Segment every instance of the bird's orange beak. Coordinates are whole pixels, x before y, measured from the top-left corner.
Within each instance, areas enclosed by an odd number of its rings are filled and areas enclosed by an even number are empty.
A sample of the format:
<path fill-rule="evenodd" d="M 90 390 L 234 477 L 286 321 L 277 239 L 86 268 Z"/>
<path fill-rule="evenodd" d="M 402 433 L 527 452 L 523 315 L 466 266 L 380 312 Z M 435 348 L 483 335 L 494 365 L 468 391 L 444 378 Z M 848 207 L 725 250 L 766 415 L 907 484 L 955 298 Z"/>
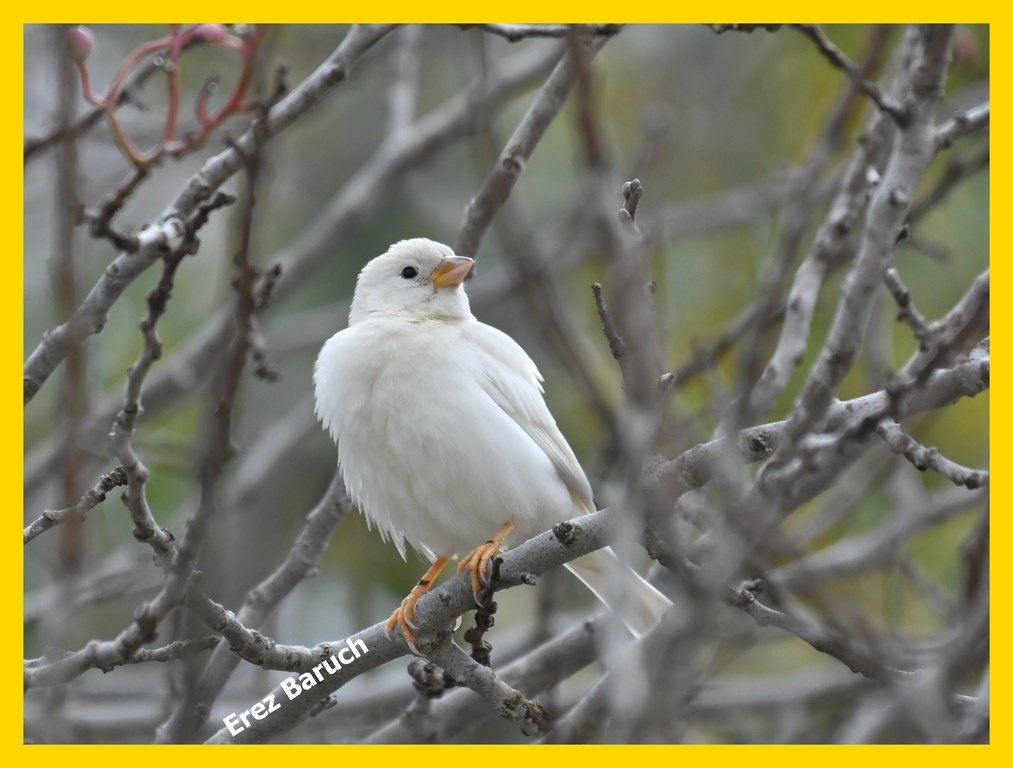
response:
<path fill-rule="evenodd" d="M 474 264 L 474 260 L 468 257 L 455 256 L 442 259 L 436 267 L 427 283 L 435 284 L 437 288 L 455 287 L 461 284 Z"/>

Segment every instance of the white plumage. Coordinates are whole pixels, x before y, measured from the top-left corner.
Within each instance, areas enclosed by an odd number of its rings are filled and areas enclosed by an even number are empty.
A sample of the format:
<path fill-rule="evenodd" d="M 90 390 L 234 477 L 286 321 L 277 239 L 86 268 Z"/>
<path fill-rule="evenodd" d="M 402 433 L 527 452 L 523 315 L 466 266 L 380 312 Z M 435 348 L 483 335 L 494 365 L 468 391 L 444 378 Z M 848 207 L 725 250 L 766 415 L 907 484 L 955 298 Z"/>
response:
<path fill-rule="evenodd" d="M 544 402 L 538 369 L 522 348 L 507 335 L 474 319 L 462 282 L 473 261 L 455 256 L 449 247 L 424 239 L 403 240 L 367 264 L 359 276 L 347 327 L 324 344 L 314 370 L 316 414 L 338 444 L 338 459 L 348 492 L 369 521 L 405 555 L 406 542 L 433 560 L 467 554 L 512 520 L 516 527 L 511 539 L 520 542 L 562 521 L 593 510 L 592 489 Z M 637 635 L 653 625 L 670 602 L 650 585 L 637 580 L 632 609 L 622 613 Z M 603 550 L 571 563 L 571 568 L 603 600 L 615 555 Z"/>

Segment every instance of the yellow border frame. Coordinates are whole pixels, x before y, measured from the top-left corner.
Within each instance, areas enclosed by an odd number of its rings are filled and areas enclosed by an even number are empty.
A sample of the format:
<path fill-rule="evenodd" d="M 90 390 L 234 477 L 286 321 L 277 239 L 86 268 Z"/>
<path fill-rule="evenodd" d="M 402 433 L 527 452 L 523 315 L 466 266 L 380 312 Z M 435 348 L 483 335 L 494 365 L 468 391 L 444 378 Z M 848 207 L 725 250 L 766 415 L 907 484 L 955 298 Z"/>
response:
<path fill-rule="evenodd" d="M 862 2 L 815 7 L 798 2 L 763 5 L 733 0 L 717 7 L 706 4 L 604 3 L 597 0 L 555 5 L 521 0 L 493 7 L 455 1 L 435 5 L 391 1 L 369 7 L 369 21 L 470 21 L 507 16 L 529 22 L 600 21 L 663 22 L 753 21 L 760 11 L 775 18 L 793 15 L 829 22 L 934 20 L 949 21 L 958 13 L 974 14 L 966 23 L 987 23 L 1001 13 L 996 2 L 959 7 L 907 2 L 891 4 Z M 972 759 L 977 764 L 998 762 L 1006 749 L 1005 731 L 1001 726 L 1007 710 L 1003 692 L 1008 679 L 1005 656 L 1009 634 L 1005 585 L 1010 563 L 1001 557 L 993 568 L 992 581 L 996 586 L 992 631 L 998 653 L 992 654 L 991 679 L 1001 693 L 992 700 L 992 714 L 999 726 L 993 729 L 991 747 L 854 747 L 862 753 L 819 747 L 753 747 L 764 751 L 762 760 L 781 765 L 803 761 L 824 763 L 911 760 L 934 762 Z M 123 746 L 23 746 L 21 667 L 9 648 L 21 628 L 21 612 L 8 611 L 3 617 L 2 691 L 5 715 L 0 720 L 0 749 L 16 760 L 40 763 L 83 756 L 67 750 L 89 750 L 88 758 L 122 761 L 125 752 L 146 748 Z M 23 24 L 70 21 L 160 23 L 180 9 L 122 2 L 81 5 L 53 2 L 5 11 L 0 31 L 0 61 L 23 70 Z M 497 746 L 491 755 L 484 747 L 481 760 L 521 759 L 528 766 L 559 764 L 561 748 L 567 760 L 610 763 L 657 760 L 757 761 L 757 754 L 741 755 L 742 747 L 548 747 L 519 754 L 521 747 Z M 19 329 L 18 334 L 0 333 L 0 355 L 5 373 L 0 379 L 3 424 L 22 423 L 23 407 L 17 406 L 15 363 L 23 364 L 24 350 L 17 356 L 14 348 L 23 337 L 23 260 L 10 241 L 4 251 L 14 258 L 15 272 L 22 280 L 0 280 L 0 320 Z M 213 5 L 218 16 L 257 22 L 345 22 L 364 15 L 362 7 L 336 5 L 295 7 L 257 1 Z M 342 747 L 341 761 L 403 760 L 412 762 L 478 757 L 477 747 L 350 747 Z M 991 132 L 1005 132 L 1004 111 L 1010 86 L 1010 50 L 1005 44 L 1007 28 L 1001 20 L 990 27 L 991 72 L 995 72 Z M 1002 438 L 993 444 L 992 469 L 999 481 L 992 486 L 992 542 L 1008 543 L 1009 487 L 1001 468 L 1006 466 L 1010 449 Z M 8 123 L 0 125 L 4 150 L 1 155 L 5 191 L 13 192 L 13 179 L 24 173 L 17 161 L 23 134 Z M 23 547 L 14 552 L 16 540 L 11 532 L 0 540 L 0 566 L 4 583 L 22 583 Z M 23 474 L 23 448 L 9 437 L 3 443 L 3 487 L 18 488 Z M 1010 329 L 1010 306 L 1001 301 L 995 307 L 999 388 L 1007 377 L 1002 341 Z M 152 767 L 185 759 L 177 750 L 200 747 L 150 748 L 139 758 Z M 990 434 L 1001 436 L 1002 424 L 1010 424 L 1010 409 L 1002 398 L 991 398 Z M 17 231 L 23 249 L 23 208 L 3 208 L 4 231 Z M 1004 178 L 1008 162 L 1001 139 L 991 157 L 990 178 Z M 992 249 L 1004 254 L 1010 234 L 1002 227 L 992 229 Z M 990 189 L 990 205 L 1004 211 L 1007 189 L 1003 185 Z M 1001 294 L 1009 281 L 1005 260 L 1000 257 L 994 277 Z M 952 750 L 976 750 L 976 754 L 953 754 Z M 324 749 L 328 747 L 304 746 L 295 749 Z M 296 759 L 312 759 L 307 753 Z"/>

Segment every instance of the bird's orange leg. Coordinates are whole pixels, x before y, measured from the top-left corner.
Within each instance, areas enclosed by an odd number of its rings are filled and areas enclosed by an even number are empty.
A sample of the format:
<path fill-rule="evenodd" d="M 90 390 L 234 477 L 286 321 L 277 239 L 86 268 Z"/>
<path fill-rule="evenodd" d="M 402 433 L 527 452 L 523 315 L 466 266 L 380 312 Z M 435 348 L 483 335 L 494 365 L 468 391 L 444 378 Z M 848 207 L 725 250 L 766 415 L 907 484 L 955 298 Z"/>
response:
<path fill-rule="evenodd" d="M 515 528 L 515 523 L 510 519 L 490 540 L 476 548 L 460 561 L 458 571 L 459 575 L 470 569 L 471 583 L 476 604 L 481 605 L 481 597 L 483 586 L 489 582 L 489 562 L 499 551 L 505 541 Z"/>
<path fill-rule="evenodd" d="M 415 604 L 429 589 L 449 560 L 449 557 L 440 557 L 432 565 L 394 612 L 387 622 L 385 629 L 385 635 L 389 638 L 391 630 L 397 625 L 400 629 L 403 637 L 412 652 L 416 655 L 420 655 L 415 645 L 415 636 L 412 630 L 417 628 L 413 622 L 413 613 Z"/>

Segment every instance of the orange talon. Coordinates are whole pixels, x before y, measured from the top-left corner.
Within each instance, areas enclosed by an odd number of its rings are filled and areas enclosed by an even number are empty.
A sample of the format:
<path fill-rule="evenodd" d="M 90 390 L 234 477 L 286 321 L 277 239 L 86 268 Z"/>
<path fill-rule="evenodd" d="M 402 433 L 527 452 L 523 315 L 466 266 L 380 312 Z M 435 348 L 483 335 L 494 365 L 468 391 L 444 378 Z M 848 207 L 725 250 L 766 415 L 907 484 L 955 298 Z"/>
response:
<path fill-rule="evenodd" d="M 416 638 L 413 629 L 417 628 L 413 621 L 414 606 L 418 601 L 429 589 L 448 561 L 449 557 L 442 557 L 437 559 L 389 618 L 385 627 L 385 635 L 389 640 L 391 631 L 395 626 L 399 627 L 402 635 L 411 652 L 416 655 L 422 655 L 415 646 Z"/>
<path fill-rule="evenodd" d="M 491 560 L 500 550 L 505 541 L 515 528 L 515 524 L 511 519 L 496 533 L 492 539 L 477 547 L 465 557 L 461 561 L 458 568 L 459 575 L 469 569 L 472 589 L 476 605 L 482 605 L 481 597 L 484 585 L 489 583 L 489 565 Z"/>

